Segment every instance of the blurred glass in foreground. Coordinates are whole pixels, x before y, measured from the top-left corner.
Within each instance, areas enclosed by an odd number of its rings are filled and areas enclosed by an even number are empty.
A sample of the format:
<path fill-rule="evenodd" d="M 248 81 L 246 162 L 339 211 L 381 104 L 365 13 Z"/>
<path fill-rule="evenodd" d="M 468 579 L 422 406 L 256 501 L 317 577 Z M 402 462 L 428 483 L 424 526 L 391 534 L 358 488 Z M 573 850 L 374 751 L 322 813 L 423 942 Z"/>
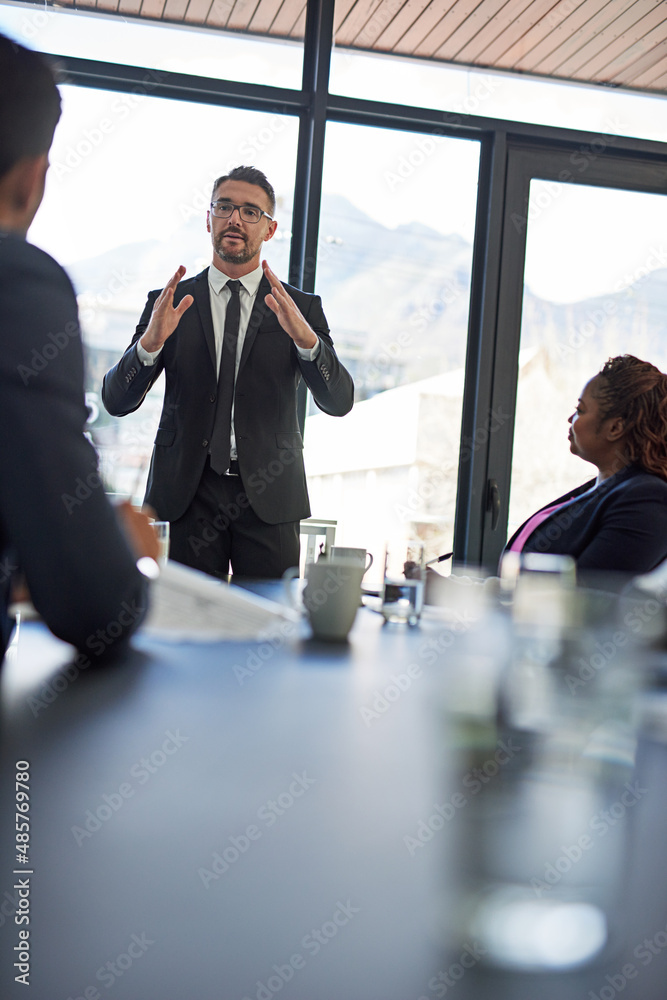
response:
<path fill-rule="evenodd" d="M 514 557 L 512 561 L 502 569 L 498 604 L 472 632 L 446 696 L 446 708 L 458 764 L 456 780 L 458 793 L 465 801 L 453 833 L 458 866 L 455 902 L 446 916 L 445 936 L 452 942 L 474 941 L 486 963 L 530 972 L 565 971 L 605 957 L 623 942 L 623 896 L 630 814 L 646 792 L 633 778 L 636 727 L 635 704 L 643 673 L 642 637 L 631 628 L 633 610 L 617 594 L 577 587 L 573 561 L 566 557 Z"/>

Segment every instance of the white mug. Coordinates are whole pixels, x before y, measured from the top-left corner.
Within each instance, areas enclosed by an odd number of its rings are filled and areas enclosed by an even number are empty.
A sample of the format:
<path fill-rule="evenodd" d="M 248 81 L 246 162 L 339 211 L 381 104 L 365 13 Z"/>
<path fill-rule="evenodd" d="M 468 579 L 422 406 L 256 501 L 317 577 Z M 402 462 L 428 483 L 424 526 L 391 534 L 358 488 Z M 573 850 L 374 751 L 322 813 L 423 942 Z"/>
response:
<path fill-rule="evenodd" d="M 329 641 L 345 641 L 352 626 L 361 602 L 361 581 L 365 571 L 364 564 L 357 559 L 321 559 L 315 563 L 309 563 L 306 567 L 306 585 L 303 591 L 302 598 L 313 633 L 314 638 Z M 284 573 L 283 580 L 290 603 L 298 610 L 303 610 L 297 603 L 291 589 L 291 581 L 299 572 L 295 568 Z"/>
<path fill-rule="evenodd" d="M 330 554 L 326 557 L 331 561 L 348 560 L 357 561 L 364 565 L 364 574 L 369 570 L 373 563 L 373 557 L 372 553 L 363 548 L 333 546 L 330 550 Z"/>

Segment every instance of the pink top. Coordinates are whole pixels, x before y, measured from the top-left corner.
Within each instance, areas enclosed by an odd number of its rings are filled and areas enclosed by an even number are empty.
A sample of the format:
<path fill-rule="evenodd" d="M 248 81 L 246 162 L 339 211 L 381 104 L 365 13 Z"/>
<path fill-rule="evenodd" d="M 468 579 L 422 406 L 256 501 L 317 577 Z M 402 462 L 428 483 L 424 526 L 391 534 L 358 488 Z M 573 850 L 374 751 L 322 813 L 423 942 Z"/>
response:
<path fill-rule="evenodd" d="M 555 511 L 571 503 L 572 499 L 567 500 L 550 506 L 534 514 L 525 524 L 510 546 L 509 551 L 521 552 L 527 539 L 539 526 L 544 521 Z M 573 499 L 580 499 L 578 497 Z"/>

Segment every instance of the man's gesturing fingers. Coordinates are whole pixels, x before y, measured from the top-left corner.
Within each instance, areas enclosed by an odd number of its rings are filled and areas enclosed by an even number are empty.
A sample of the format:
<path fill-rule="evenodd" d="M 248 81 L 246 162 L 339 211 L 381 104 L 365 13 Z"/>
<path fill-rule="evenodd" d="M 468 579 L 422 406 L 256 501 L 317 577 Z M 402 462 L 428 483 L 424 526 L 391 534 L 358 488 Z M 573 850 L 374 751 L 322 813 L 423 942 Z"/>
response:
<path fill-rule="evenodd" d="M 181 265 L 165 285 L 155 302 L 148 326 L 141 339 L 141 345 L 146 351 L 151 352 L 157 351 L 173 333 L 185 312 L 195 300 L 191 295 L 185 295 L 176 308 L 173 304 L 173 298 L 176 287 L 186 271 L 185 267 Z"/>
<path fill-rule="evenodd" d="M 292 298 L 284 288 L 277 277 L 264 260 L 262 264 L 264 272 L 271 285 L 271 292 L 265 298 L 266 303 L 276 316 L 282 327 L 298 346 L 307 349 L 314 347 L 318 341 L 317 336 L 308 323 Z"/>

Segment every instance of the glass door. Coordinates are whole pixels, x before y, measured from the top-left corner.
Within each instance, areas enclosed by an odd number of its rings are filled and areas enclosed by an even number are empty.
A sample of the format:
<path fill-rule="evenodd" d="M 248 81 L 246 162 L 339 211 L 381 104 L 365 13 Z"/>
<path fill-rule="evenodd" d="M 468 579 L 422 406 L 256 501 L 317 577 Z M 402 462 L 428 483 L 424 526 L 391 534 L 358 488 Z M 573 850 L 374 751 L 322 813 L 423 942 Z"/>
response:
<path fill-rule="evenodd" d="M 613 155 L 601 141 L 598 147 L 581 145 L 571 152 L 513 149 L 509 156 L 493 392 L 493 408 L 516 415 L 490 434 L 488 460 L 489 490 L 496 486 L 500 512 L 494 529 L 492 509 L 485 514 L 483 548 L 485 565 L 492 570 L 507 539 L 527 516 L 560 495 L 595 476 L 596 468 L 569 454 L 568 421 L 583 387 L 610 356 L 628 353 L 667 369 L 667 165 L 639 153 L 635 160 Z"/>
<path fill-rule="evenodd" d="M 596 468 L 569 453 L 567 421 L 585 384 L 612 355 L 631 354 L 667 370 L 667 199 L 664 195 L 532 179 L 530 189 L 517 396 L 508 527 L 509 536 L 535 510 L 596 475 Z"/>
<path fill-rule="evenodd" d="M 424 542 L 429 560 L 452 550 L 453 541 L 479 162 L 479 142 L 382 128 L 330 123 L 327 127 L 316 283 L 338 353 L 355 380 L 355 407 L 343 420 L 336 420 L 313 408 L 306 420 L 305 457 L 313 515 L 337 521 L 336 544 L 369 548 L 376 559 L 368 578 L 380 571 L 384 546 L 388 539 L 418 537 Z"/>

